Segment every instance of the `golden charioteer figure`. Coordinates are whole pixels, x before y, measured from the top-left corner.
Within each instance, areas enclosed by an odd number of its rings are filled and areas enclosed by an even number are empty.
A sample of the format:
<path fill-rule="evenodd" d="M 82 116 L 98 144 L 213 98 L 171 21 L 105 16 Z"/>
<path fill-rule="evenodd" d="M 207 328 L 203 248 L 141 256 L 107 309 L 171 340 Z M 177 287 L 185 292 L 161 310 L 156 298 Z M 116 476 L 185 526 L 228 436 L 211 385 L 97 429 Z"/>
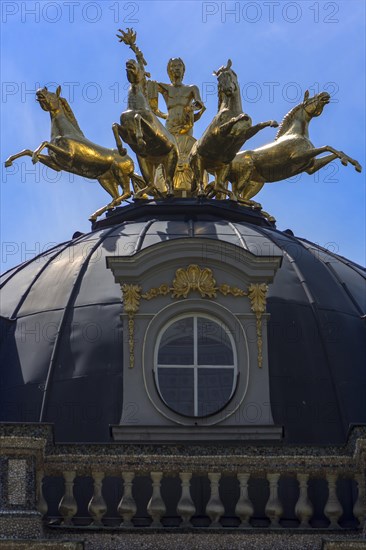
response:
<path fill-rule="evenodd" d="M 185 65 L 181 58 L 170 58 L 167 67 L 170 84 L 154 81 L 145 69 L 147 63 L 142 52 L 136 45 L 136 32 L 119 30 L 119 40 L 130 47 L 136 57 L 126 61 L 126 74 L 130 84 L 127 109 L 121 114 L 120 122 L 111 125 L 117 148 L 109 149 L 93 143 L 85 137 L 67 100 L 61 96 L 60 85 L 54 93 L 45 87 L 36 91 L 36 97 L 42 109 L 50 113 L 51 123 L 51 139 L 43 142 L 34 150 L 26 149 L 9 157 L 5 162 L 6 167 L 10 167 L 15 159 L 31 155 L 33 163 L 40 162 L 57 171 L 63 170 L 95 180 L 113 197 L 111 202 L 100 208 L 89 217 L 94 220 L 108 210 L 112 210 L 124 201 L 132 197 L 137 200 L 152 197 L 213 197 L 217 200 L 230 199 L 251 208 L 261 209 L 261 205 L 252 200 L 267 182 L 276 182 L 304 172 L 312 174 L 338 158 L 344 166 L 351 164 L 359 173 L 363 169 L 355 159 L 329 145 L 314 147 L 309 138 L 308 128 L 311 119 L 321 115 L 325 106 L 330 102 L 330 95 L 325 91 L 311 97 L 306 90 L 303 100 L 285 115 L 272 142 L 252 150 L 240 150 L 244 143 L 265 127 L 275 127 L 279 124 L 273 120 L 252 125 L 251 117 L 243 112 L 237 76 L 233 70 L 231 60 L 214 72 L 218 81 L 218 112 L 197 141 L 193 136 L 194 123 L 206 112 L 197 86 L 183 84 Z M 142 176 L 135 173 L 133 160 L 127 153 L 124 143 L 134 151 Z M 167 114 L 159 109 L 159 93 L 165 101 Z M 215 180 L 208 184 L 207 173 L 214 175 Z M 275 219 L 261 211 L 270 221 Z M 41 153 L 46 147 L 48 155 Z M 318 158 L 322 153 L 330 153 Z"/>
<path fill-rule="evenodd" d="M 194 175 L 190 165 L 189 156 L 192 148 L 196 140 L 193 136 L 193 128 L 194 122 L 198 121 L 206 109 L 201 99 L 199 90 L 197 86 L 183 84 L 183 79 L 185 71 L 185 64 L 181 58 L 172 58 L 168 61 L 167 69 L 168 74 L 171 84 L 148 80 L 148 86 L 149 102 L 156 115 L 166 120 L 166 127 L 175 137 L 178 148 L 178 162 L 176 168 L 174 179 L 174 183 L 175 195 L 180 194 L 185 195 L 190 194 Z M 158 99 L 160 93 L 165 101 L 168 113 L 163 113 L 158 106 Z"/>

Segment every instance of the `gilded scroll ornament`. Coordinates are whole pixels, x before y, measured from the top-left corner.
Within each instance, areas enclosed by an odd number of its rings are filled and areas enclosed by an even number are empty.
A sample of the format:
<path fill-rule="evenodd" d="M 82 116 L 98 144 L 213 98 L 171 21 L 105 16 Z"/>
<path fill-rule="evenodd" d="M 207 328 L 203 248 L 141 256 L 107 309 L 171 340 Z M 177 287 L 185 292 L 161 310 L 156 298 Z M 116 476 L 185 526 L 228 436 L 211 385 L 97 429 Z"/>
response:
<path fill-rule="evenodd" d="M 163 284 L 158 287 L 152 288 L 141 296 L 141 298 L 148 300 L 150 300 L 157 297 L 158 296 L 162 296 L 166 295 L 170 293 L 171 289 L 168 284 Z"/>
<path fill-rule="evenodd" d="M 251 309 L 256 315 L 256 330 L 257 336 L 258 358 L 258 367 L 261 368 L 263 360 L 262 353 L 262 316 L 266 309 L 266 294 L 269 287 L 264 283 L 259 284 L 250 284 L 248 291 L 248 296 L 251 302 Z"/>
<path fill-rule="evenodd" d="M 141 286 L 134 284 L 122 284 L 121 288 L 123 295 L 123 302 L 124 310 L 128 315 L 129 337 L 130 366 L 130 368 L 134 368 L 134 318 L 139 308 L 141 296 Z"/>
<path fill-rule="evenodd" d="M 130 368 L 134 367 L 134 318 L 139 309 L 141 299 L 147 300 L 151 300 L 160 296 L 165 296 L 169 295 L 173 299 L 178 299 L 187 298 L 191 292 L 199 292 L 202 298 L 216 298 L 218 292 L 224 296 L 247 297 L 251 300 L 251 310 L 255 313 L 256 317 L 258 356 L 258 367 L 262 368 L 262 316 L 266 310 L 266 294 L 268 287 L 265 283 L 251 284 L 246 292 L 244 289 L 224 283 L 217 286 L 211 269 L 206 267 L 202 268 L 196 264 L 191 264 L 187 267 L 177 269 L 171 285 L 164 283 L 157 287 L 153 287 L 141 294 L 141 286 L 136 284 L 122 284 L 123 302 L 125 312 L 128 316 L 130 361 Z"/>

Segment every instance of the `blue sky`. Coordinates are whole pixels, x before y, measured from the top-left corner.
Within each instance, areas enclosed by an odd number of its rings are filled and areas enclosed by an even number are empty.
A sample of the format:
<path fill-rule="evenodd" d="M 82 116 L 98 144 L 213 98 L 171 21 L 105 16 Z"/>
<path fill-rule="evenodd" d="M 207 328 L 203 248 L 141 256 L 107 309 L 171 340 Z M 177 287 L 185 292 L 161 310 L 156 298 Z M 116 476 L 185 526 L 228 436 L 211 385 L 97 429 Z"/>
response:
<path fill-rule="evenodd" d="M 170 57 L 181 56 L 186 64 L 185 83 L 198 85 L 207 110 L 195 128 L 194 134 L 198 139 L 217 111 L 216 79 L 211 73 L 231 58 L 242 90 L 243 108 L 252 118 L 254 123 L 271 119 L 281 120 L 290 109 L 302 100 L 304 91 L 309 88 L 312 93 L 325 90 L 332 94 L 332 101 L 310 125 L 310 137 L 315 146 L 330 145 L 345 152 L 365 166 L 365 4 L 364 0 L 330 1 L 205 2 L 193 1 L 57 1 L 19 2 L 2 0 L 1 74 L 2 86 L 1 111 L 1 218 L 2 272 L 55 244 L 70 239 L 75 230 L 86 232 L 90 230 L 89 214 L 108 202 L 109 197 L 98 183 L 65 173 L 57 174 L 39 164 L 33 167 L 30 157 L 19 159 L 10 170 L 3 167 L 3 162 L 8 156 L 26 148 L 34 149 L 50 135 L 50 116 L 39 108 L 34 95 L 36 87 L 46 85 L 53 91 L 59 83 L 85 135 L 100 145 L 115 147 L 111 127 L 126 107 L 127 85 L 124 65 L 132 52 L 115 37 L 118 28 L 134 27 L 137 31 L 137 43 L 144 53 L 153 79 L 167 82 L 166 63 Z M 294 233 L 364 265 L 365 260 L 365 172 L 357 174 L 352 166 L 344 167 L 337 161 L 313 176 L 304 174 L 295 179 L 266 185 L 256 198 L 276 218 L 278 229 L 292 228 Z M 265 129 L 244 145 L 247 150 L 274 140 L 276 129 Z"/>

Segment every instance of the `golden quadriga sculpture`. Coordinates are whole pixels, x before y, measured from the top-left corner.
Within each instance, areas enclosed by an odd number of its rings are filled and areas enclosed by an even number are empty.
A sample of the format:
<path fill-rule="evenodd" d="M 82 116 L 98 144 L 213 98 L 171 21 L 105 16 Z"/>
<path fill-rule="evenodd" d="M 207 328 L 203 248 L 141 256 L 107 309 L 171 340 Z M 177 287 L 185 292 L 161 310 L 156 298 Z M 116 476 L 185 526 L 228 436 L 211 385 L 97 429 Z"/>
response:
<path fill-rule="evenodd" d="M 53 93 L 45 87 L 36 92 L 36 97 L 42 109 L 51 114 L 51 139 L 43 142 L 34 150 L 26 149 L 8 158 L 4 165 L 9 167 L 15 159 L 27 155 L 32 157 L 33 163 L 40 162 L 57 171 L 65 170 L 97 181 L 112 196 L 112 201 L 89 216 L 92 220 L 130 198 L 167 197 L 173 196 L 186 197 L 214 197 L 218 200 L 228 197 L 252 208 L 261 208 L 260 204 L 252 200 L 266 182 L 280 181 L 303 172 L 312 174 L 338 158 L 343 165 L 351 164 L 361 173 L 360 163 L 331 146 L 314 147 L 309 138 L 308 127 L 313 117 L 319 116 L 331 97 L 326 91 L 310 97 L 307 90 L 302 102 L 289 111 L 283 119 L 273 142 L 253 150 L 240 150 L 244 143 L 265 127 L 277 127 L 277 122 L 273 120 L 253 125 L 250 116 L 243 111 L 238 80 L 230 61 L 215 72 L 218 82 L 218 111 L 198 142 L 193 136 L 194 123 L 203 115 L 205 108 L 197 86 L 183 84 L 185 65 L 180 58 L 170 58 L 167 68 L 171 84 L 154 81 L 145 69 L 147 64 L 143 54 L 136 44 L 136 33 L 131 29 L 119 31 L 118 39 L 130 47 L 136 57 L 126 62 L 127 78 L 130 84 L 127 109 L 121 114 L 120 123 L 111 125 L 117 149 L 108 149 L 89 141 L 84 135 L 67 100 L 61 96 L 61 86 Z M 123 141 L 134 151 L 142 176 L 135 174 L 133 160 L 128 156 Z M 159 110 L 159 94 L 164 98 L 168 113 Z M 208 184 L 207 174 L 214 174 L 215 180 Z M 330 153 L 320 158 L 315 158 L 324 153 Z M 41 153 L 46 147 L 48 155 Z M 164 126 L 159 118 L 166 121 Z"/>

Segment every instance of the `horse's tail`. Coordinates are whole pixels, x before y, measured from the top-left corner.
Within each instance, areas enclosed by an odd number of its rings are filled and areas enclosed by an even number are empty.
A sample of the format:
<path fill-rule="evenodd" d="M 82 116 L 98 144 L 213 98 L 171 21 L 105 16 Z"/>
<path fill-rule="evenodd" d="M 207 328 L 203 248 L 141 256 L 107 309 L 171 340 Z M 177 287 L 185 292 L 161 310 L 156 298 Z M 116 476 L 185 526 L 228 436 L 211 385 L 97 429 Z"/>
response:
<path fill-rule="evenodd" d="M 146 183 L 142 176 L 139 175 L 134 172 L 133 172 L 130 177 L 135 191 L 136 191 L 136 185 L 138 189 L 143 189 L 146 187 Z"/>

